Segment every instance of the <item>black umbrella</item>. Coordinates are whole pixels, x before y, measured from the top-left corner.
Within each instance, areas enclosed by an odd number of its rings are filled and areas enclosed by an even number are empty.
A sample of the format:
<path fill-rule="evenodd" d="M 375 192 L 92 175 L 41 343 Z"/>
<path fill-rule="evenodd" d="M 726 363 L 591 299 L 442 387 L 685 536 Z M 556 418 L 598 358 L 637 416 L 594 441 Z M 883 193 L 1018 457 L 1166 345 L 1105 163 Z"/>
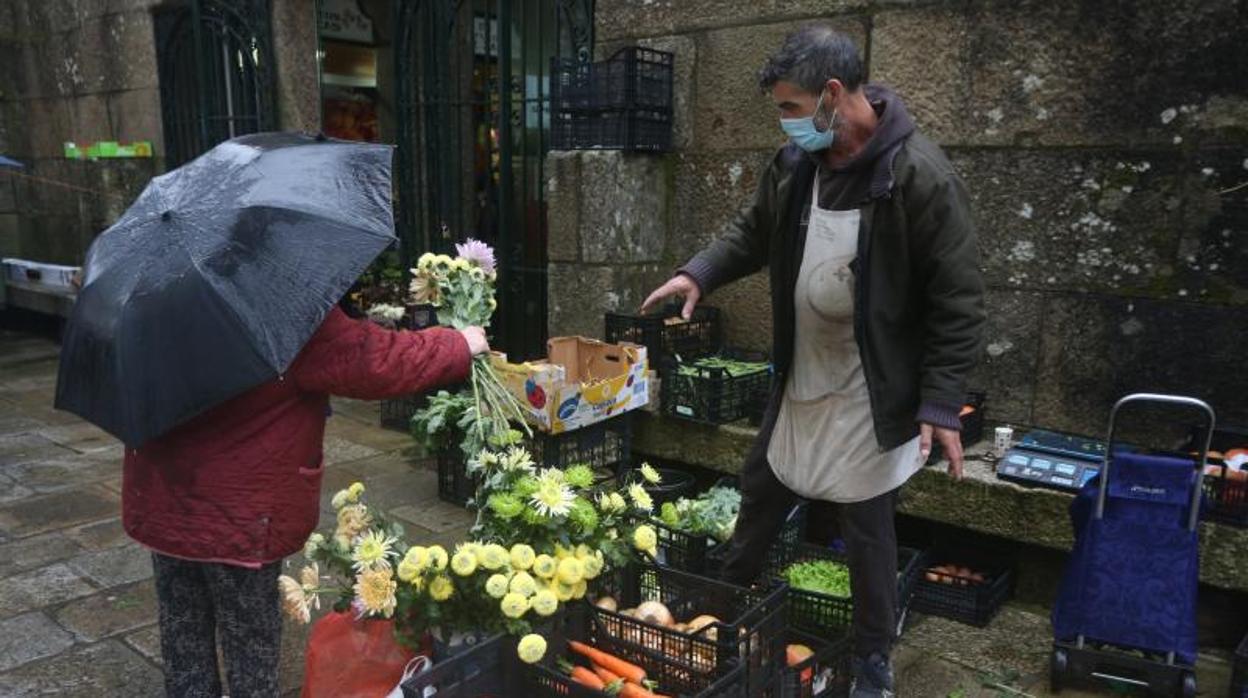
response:
<path fill-rule="evenodd" d="M 135 447 L 214 406 L 283 373 L 346 290 L 373 259 L 395 241 L 391 203 L 391 147 L 286 133 L 253 134 L 227 141 L 183 167 L 153 179 L 121 219 L 97 238 L 87 255 L 84 283 L 66 330 L 59 367 L 56 407 L 75 413 Z"/>

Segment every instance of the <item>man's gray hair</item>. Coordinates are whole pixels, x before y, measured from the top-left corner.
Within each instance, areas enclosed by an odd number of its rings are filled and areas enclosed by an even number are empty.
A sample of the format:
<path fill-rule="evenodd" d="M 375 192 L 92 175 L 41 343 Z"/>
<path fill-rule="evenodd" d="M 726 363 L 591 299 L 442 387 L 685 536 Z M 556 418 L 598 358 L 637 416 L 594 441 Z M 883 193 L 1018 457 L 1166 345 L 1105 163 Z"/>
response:
<path fill-rule="evenodd" d="M 812 93 L 821 92 L 828 79 L 836 78 L 851 91 L 857 90 L 864 78 L 864 70 L 860 52 L 852 39 L 826 25 L 812 24 L 803 27 L 787 36 L 781 48 L 769 58 L 759 74 L 759 85 L 765 91 L 770 90 L 777 82 L 786 81 Z"/>

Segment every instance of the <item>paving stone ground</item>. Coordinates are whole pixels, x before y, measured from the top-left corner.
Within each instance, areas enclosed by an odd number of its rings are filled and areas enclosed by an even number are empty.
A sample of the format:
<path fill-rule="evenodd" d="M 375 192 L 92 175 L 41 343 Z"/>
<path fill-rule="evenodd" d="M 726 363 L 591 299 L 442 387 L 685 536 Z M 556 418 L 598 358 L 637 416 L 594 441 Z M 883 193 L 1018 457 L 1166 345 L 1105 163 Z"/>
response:
<path fill-rule="evenodd" d="M 58 346 L 44 338 L 0 330 L 0 697 L 51 695 L 88 698 L 162 696 L 160 643 L 148 552 L 127 538 L 120 524 L 121 447 L 110 436 L 77 418 L 52 409 Z M 915 614 L 895 657 L 901 696 L 956 698 L 996 696 L 1046 696 L 1049 627 L 1044 612 L 1010 606 L 985 630 Z M 333 526 L 329 499 L 335 490 L 359 479 L 369 488 L 369 500 L 403 522 L 411 538 L 448 545 L 462 538 L 470 522 L 469 513 L 436 499 L 436 472 L 416 454 L 407 435 L 378 428 L 378 404 L 336 400 L 326 434 L 326 472 L 322 503 L 322 529 Z M 280 677 L 284 696 L 296 696 L 301 685 L 308 627 L 286 624 Z M 1224 654 L 1201 655 L 1200 676 L 1202 695 L 1225 696 L 1229 671 Z M 294 571 L 304 562 L 296 555 L 285 562 Z M 1063 696 L 1093 695 L 1066 691 Z"/>

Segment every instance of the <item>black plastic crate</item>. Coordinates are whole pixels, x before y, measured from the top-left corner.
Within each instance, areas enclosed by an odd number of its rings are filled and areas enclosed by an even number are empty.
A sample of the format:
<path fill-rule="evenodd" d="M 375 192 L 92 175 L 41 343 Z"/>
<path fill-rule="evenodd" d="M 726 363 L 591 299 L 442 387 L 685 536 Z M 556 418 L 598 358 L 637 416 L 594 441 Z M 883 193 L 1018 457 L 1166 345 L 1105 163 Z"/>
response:
<path fill-rule="evenodd" d="M 1248 527 L 1248 480 L 1240 480 L 1224 467 L 1221 460 L 1211 457 L 1206 468 L 1202 483 L 1207 503 L 1201 514 L 1205 519 L 1237 527 Z M 1248 429 L 1232 426 L 1219 426 L 1214 429 L 1210 444 L 1210 450 L 1224 454 L 1235 449 L 1248 448 Z M 1203 445 L 1205 425 L 1194 425 L 1186 450 L 1190 453 L 1197 452 Z"/>
<path fill-rule="evenodd" d="M 985 627 L 1012 593 L 1014 575 L 1010 567 L 982 552 L 952 551 L 937 551 L 927 555 L 915 588 L 912 609 L 926 614 L 940 616 L 978 627 Z M 983 578 L 979 579 L 955 573 L 937 572 L 932 568 L 951 565 L 968 568 Z"/>
<path fill-rule="evenodd" d="M 837 637 L 849 631 L 851 626 L 853 602 L 852 596 L 840 596 L 789 588 L 789 622 L 792 626 L 823 637 Z M 779 581 L 786 581 L 784 572 L 791 564 L 811 560 L 831 560 L 848 565 L 847 555 L 833 548 L 802 543 L 794 548 L 773 546 L 768 563 L 768 576 Z M 910 605 L 916 584 L 922 570 L 923 554 L 916 550 L 898 546 L 898 587 L 897 624 L 899 633 Z"/>
<path fill-rule="evenodd" d="M 982 392 L 968 392 L 966 406 L 973 408 L 972 412 L 960 416 L 961 428 L 960 442 L 964 448 L 980 441 L 983 437 L 986 394 Z M 943 448 L 939 442 L 933 439 L 931 451 L 927 464 L 934 464 L 943 458 Z"/>
<path fill-rule="evenodd" d="M 650 366 L 660 366 L 667 357 L 694 358 L 712 353 L 720 347 L 722 334 L 721 315 L 718 308 L 700 305 L 695 307 L 690 320 L 686 321 L 681 317 L 682 304 L 669 304 L 656 314 L 647 315 L 618 313 L 606 313 L 605 318 L 605 341 L 609 343 L 628 342 L 645 346 Z"/>
<path fill-rule="evenodd" d="M 669 358 L 662 366 L 660 395 L 661 409 L 664 414 L 706 424 L 719 425 L 760 416 L 769 395 L 773 372 L 770 363 L 744 374 L 732 375 L 726 369 L 691 365 L 698 360 L 680 361 Z M 730 351 L 718 352 L 715 356 L 741 361 L 765 363 L 766 357 L 756 352 Z"/>
<path fill-rule="evenodd" d="M 1229 692 L 1230 698 L 1248 698 L 1248 634 L 1238 647 L 1233 658 L 1232 669 L 1232 675 Z"/>
<path fill-rule="evenodd" d="M 746 698 L 745 666 L 739 663 L 722 674 L 689 671 L 688 666 L 660 651 L 627 641 L 609 632 L 604 619 L 591 611 L 589 605 L 577 604 L 569 607 L 550 628 L 541 630 L 548 641 L 547 654 L 539 664 L 520 668 L 522 692 L 513 694 L 534 698 L 545 697 L 579 696 L 598 698 L 607 694 L 572 682 L 558 664 L 560 658 L 582 666 L 588 666 L 588 661 L 567 649 L 567 639 L 578 640 L 646 669 L 648 680 L 657 681 L 659 694 L 683 698 Z"/>
<path fill-rule="evenodd" d="M 795 547 L 802 543 L 805 535 L 809 503 L 803 500 L 798 502 L 790 512 L 773 547 Z M 720 576 L 729 551 L 730 541 L 717 544 L 708 550 L 706 555 L 707 563 L 706 573 L 716 577 Z"/>
<path fill-rule="evenodd" d="M 617 477 L 631 465 L 631 449 L 632 435 L 630 415 L 624 414 L 571 431 L 553 435 L 535 430 L 530 445 L 534 461 L 541 467 L 565 468 L 572 465 L 581 464 L 590 466 L 602 477 Z"/>
<path fill-rule="evenodd" d="M 748 589 L 678 570 L 652 564 L 631 564 L 602 581 L 602 590 L 616 598 L 620 609 L 634 608 L 643 601 L 658 601 L 664 604 L 678 622 L 687 622 L 701 615 L 711 615 L 721 620 L 692 633 L 655 625 L 618 613 L 596 607 L 592 609 L 608 633 L 639 648 L 657 648 L 685 672 L 725 676 L 743 664 L 746 673 L 747 695 L 756 697 L 772 682 L 783 663 L 784 635 L 786 620 L 786 586 L 778 584 L 756 589 Z"/>
<path fill-rule="evenodd" d="M 456 445 L 438 451 L 435 457 L 437 462 L 438 478 L 438 490 L 439 500 L 460 506 L 466 506 L 475 494 L 478 482 L 477 478 L 468 473 L 466 458 L 461 449 Z"/>
<path fill-rule="evenodd" d="M 425 698 L 427 691 L 432 690 L 440 698 L 478 698 L 482 696 L 500 696 L 509 695 L 506 690 L 509 667 L 508 657 L 515 654 L 516 640 L 507 636 L 497 635 L 466 651 L 436 663 L 431 669 L 403 681 L 401 687 L 404 698 Z"/>
<path fill-rule="evenodd" d="M 415 394 L 396 398 L 382 400 L 380 404 L 380 425 L 384 428 L 398 431 L 409 432 L 411 427 L 410 423 L 413 415 L 427 404 L 427 397 L 423 394 Z"/>
<path fill-rule="evenodd" d="M 636 46 L 622 47 L 605 60 L 594 62 L 554 58 L 551 65 L 550 108 L 554 111 L 594 111 L 628 109 L 644 109 L 671 112 L 673 105 L 673 80 L 674 54 Z"/>
<path fill-rule="evenodd" d="M 853 644 L 847 634 L 833 639 L 826 639 L 794 628 L 786 632 L 786 644 L 804 644 L 815 652 L 811 657 L 793 666 L 784 665 L 780 670 L 775 689 L 767 694 L 772 698 L 843 698 L 849 695 L 851 676 L 850 660 Z"/>
<path fill-rule="evenodd" d="M 1223 466 L 1218 465 L 1218 474 L 1214 474 L 1213 469 L 1208 469 L 1202 481 L 1208 504 L 1203 513 L 1204 519 L 1238 527 L 1248 527 L 1248 480 L 1227 478 L 1231 471 L 1222 471 Z"/>
<path fill-rule="evenodd" d="M 648 110 L 621 109 L 595 112 L 554 111 L 551 116 L 550 142 L 552 150 L 594 150 L 599 149 L 654 152 L 666 152 L 672 150 L 672 114 L 668 112 Z"/>

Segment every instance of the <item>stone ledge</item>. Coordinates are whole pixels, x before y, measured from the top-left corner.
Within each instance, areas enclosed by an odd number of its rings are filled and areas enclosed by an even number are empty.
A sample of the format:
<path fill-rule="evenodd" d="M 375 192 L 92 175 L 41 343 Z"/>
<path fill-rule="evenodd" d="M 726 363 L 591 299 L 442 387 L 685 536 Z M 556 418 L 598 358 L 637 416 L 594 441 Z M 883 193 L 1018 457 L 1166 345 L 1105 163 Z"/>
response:
<path fill-rule="evenodd" d="M 981 442 L 969 448 L 962 482 L 947 476 L 944 463 L 925 468 L 914 476 L 902 491 L 899 507 L 901 513 L 1012 540 L 1069 552 L 1074 541 L 1067 510 L 1074 496 L 1053 490 L 1025 487 L 997 479 L 991 462 L 985 458 L 986 444 Z M 758 431 L 742 424 L 713 427 L 642 413 L 635 415 L 633 451 L 637 454 L 685 463 L 729 474 L 736 474 Z M 1211 586 L 1248 593 L 1248 561 L 1241 552 L 1248 549 L 1248 530 L 1207 522 L 1200 524 L 1201 581 Z"/>

